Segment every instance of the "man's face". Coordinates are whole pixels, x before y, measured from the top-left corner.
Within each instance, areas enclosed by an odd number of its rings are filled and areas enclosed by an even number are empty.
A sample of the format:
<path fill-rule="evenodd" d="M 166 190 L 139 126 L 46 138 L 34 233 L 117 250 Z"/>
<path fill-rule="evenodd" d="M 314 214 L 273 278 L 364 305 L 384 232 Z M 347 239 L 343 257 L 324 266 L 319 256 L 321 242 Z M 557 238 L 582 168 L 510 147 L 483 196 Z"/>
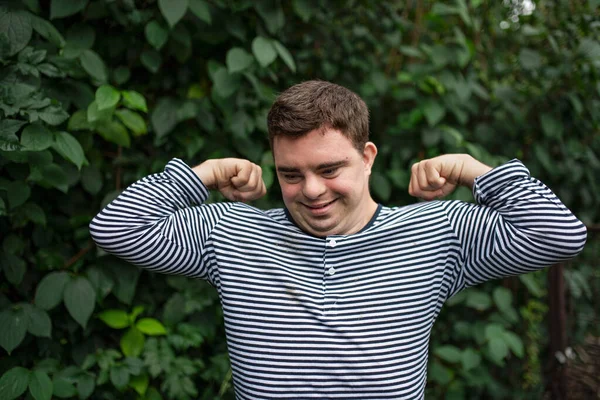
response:
<path fill-rule="evenodd" d="M 298 138 L 275 136 L 273 143 L 273 151 L 278 179 L 281 187 L 284 202 L 291 215 L 300 228 L 314 236 L 343 235 L 357 232 L 367 224 L 377 208 L 369 193 L 368 184 L 371 168 L 377 152 L 375 145 L 368 141 L 362 153 L 355 148 L 350 140 L 334 129 L 318 129 Z"/>

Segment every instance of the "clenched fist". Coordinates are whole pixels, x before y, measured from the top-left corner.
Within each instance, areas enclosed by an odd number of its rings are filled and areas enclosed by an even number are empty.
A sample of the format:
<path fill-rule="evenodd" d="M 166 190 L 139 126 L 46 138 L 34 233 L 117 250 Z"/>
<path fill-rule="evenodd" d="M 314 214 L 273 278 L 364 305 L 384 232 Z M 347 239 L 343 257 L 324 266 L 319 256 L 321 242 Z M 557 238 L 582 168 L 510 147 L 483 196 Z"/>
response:
<path fill-rule="evenodd" d="M 236 201 L 249 201 L 257 199 L 265 195 L 266 191 L 265 183 L 262 178 L 262 171 L 261 167 L 247 160 L 234 158 L 218 159 L 208 160 L 193 168 L 194 172 L 198 175 L 207 188 L 212 190 L 216 189 L 228 199 Z"/>
<path fill-rule="evenodd" d="M 448 154 L 421 161 L 412 166 L 409 188 L 409 193 L 413 196 L 427 200 L 431 200 L 443 197 L 449 194 L 455 189 L 458 184 L 472 188 L 475 178 L 491 170 L 492 168 L 476 160 L 468 154 Z"/>

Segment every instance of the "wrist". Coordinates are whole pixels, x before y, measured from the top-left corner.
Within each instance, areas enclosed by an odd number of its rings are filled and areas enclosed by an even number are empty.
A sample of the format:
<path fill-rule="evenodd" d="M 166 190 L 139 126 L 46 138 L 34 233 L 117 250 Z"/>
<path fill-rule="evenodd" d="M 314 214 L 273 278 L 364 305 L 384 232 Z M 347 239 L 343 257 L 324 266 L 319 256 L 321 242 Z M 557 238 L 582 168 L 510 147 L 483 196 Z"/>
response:
<path fill-rule="evenodd" d="M 460 184 L 468 187 L 472 189 L 476 178 L 492 170 L 492 168 L 482 163 L 471 156 L 467 154 L 463 154 L 463 167 L 461 173 Z"/>
<path fill-rule="evenodd" d="M 192 169 L 194 172 L 200 179 L 205 186 L 210 190 L 214 189 L 216 186 L 216 180 L 214 172 L 214 160 L 207 160 L 193 168 Z"/>

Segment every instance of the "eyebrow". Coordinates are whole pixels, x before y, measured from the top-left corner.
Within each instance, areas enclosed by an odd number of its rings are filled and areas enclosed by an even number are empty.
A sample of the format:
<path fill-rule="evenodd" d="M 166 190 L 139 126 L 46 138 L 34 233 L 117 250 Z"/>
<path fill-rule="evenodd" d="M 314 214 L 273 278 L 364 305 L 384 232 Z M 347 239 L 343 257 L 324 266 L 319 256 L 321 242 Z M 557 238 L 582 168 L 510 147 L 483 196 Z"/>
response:
<path fill-rule="evenodd" d="M 345 166 L 348 164 L 348 160 L 342 160 L 338 161 L 320 164 L 315 168 L 318 170 L 337 168 Z M 288 173 L 299 172 L 301 171 L 297 168 L 284 166 L 279 166 L 281 167 L 277 167 L 277 171 L 283 173 Z"/>

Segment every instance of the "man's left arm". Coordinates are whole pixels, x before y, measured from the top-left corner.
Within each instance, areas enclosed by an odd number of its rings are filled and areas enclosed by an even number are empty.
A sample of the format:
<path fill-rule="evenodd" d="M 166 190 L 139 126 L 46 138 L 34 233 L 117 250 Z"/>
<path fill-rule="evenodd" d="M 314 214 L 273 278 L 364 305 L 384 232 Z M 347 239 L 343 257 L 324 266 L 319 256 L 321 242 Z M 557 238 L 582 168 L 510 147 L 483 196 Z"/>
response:
<path fill-rule="evenodd" d="M 481 163 L 468 155 L 458 155 L 450 154 L 419 162 L 413 166 L 410 187 L 410 194 L 429 201 L 450 194 L 459 184 L 472 189 L 477 204 L 454 201 L 445 203 L 449 222 L 461 245 L 462 268 L 458 271 L 451 293 L 487 280 L 530 272 L 574 257 L 583 249 L 587 235 L 585 227 L 546 185 L 531 176 L 527 168 L 517 159 L 493 169 Z"/>

